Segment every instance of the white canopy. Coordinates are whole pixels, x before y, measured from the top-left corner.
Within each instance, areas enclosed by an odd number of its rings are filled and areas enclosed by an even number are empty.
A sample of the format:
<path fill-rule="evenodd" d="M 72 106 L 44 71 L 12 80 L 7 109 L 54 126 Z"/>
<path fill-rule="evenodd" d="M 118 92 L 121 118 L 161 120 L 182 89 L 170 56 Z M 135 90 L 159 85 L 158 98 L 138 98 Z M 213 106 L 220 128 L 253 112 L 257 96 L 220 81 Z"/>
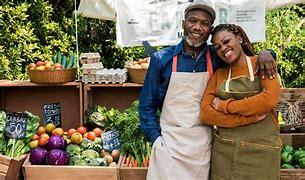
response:
<path fill-rule="evenodd" d="M 175 44 L 181 40 L 182 30 L 181 23 L 185 6 L 193 1 L 199 1 L 208 4 L 214 8 L 216 12 L 216 18 L 214 25 L 221 23 L 232 23 L 237 24 L 244 28 L 244 29 L 249 36 L 251 42 L 260 42 L 265 40 L 265 11 L 300 3 L 305 3 L 305 0 L 234 0 L 230 1 L 224 0 L 171 0 L 164 1 L 152 0 L 81 0 L 77 13 L 80 13 L 87 17 L 116 21 L 116 31 L 117 43 L 119 46 L 128 47 L 141 45 L 142 41 L 147 41 L 154 46 L 159 45 L 171 45 Z"/>
<path fill-rule="evenodd" d="M 79 7 L 77 11 L 78 13 L 82 13 L 83 15 L 87 17 L 103 19 L 108 20 L 113 20 L 113 22 L 116 18 L 115 16 L 116 12 L 115 8 L 116 4 L 116 0 L 81 0 Z M 295 4 L 304 3 L 305 3 L 305 0 L 266 0 L 266 10 L 276 9 L 279 8 Z M 214 0 L 212 1 L 216 1 L 218 0 Z"/>

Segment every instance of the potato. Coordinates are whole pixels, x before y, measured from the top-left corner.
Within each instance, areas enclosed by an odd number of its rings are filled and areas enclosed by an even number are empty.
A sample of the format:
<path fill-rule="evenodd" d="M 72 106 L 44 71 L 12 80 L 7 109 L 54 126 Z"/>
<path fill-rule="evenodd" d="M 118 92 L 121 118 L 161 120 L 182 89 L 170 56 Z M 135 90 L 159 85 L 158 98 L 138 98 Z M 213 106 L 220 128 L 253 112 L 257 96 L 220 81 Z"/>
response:
<path fill-rule="evenodd" d="M 118 160 L 120 156 L 120 151 L 118 149 L 114 149 L 111 153 L 111 157 L 112 156 L 114 160 Z"/>
<path fill-rule="evenodd" d="M 143 69 L 148 69 L 149 65 L 148 63 L 142 63 L 141 66 Z"/>
<path fill-rule="evenodd" d="M 112 156 L 108 154 L 109 155 L 106 155 L 103 157 L 106 161 L 108 165 L 112 162 L 113 162 L 113 157 Z"/>
<path fill-rule="evenodd" d="M 139 59 L 138 62 L 139 64 L 146 63 L 147 63 L 147 59 Z"/>
<path fill-rule="evenodd" d="M 117 163 L 115 162 L 111 162 L 109 165 L 109 167 L 116 167 L 117 165 Z"/>
<path fill-rule="evenodd" d="M 141 65 L 137 64 L 132 67 L 130 68 L 137 69 L 141 69 L 142 68 Z"/>
<path fill-rule="evenodd" d="M 138 63 L 138 61 L 133 61 L 132 63 L 133 65 L 137 65 Z"/>
<path fill-rule="evenodd" d="M 104 149 L 102 150 L 100 155 L 103 157 L 107 156 L 105 155 L 110 155 L 110 152 Z"/>

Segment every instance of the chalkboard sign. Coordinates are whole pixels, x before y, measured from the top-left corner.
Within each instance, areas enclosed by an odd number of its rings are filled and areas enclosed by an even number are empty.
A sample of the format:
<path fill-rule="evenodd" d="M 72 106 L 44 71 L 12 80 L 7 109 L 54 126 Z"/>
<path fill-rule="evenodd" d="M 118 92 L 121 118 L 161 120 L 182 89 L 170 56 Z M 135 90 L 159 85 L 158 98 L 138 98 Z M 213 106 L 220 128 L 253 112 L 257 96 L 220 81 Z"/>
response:
<path fill-rule="evenodd" d="M 120 142 L 119 135 L 119 131 L 115 130 L 111 130 L 111 131 L 104 132 L 102 136 L 103 146 L 104 149 L 110 151 L 114 150 L 115 149 L 120 149 Z"/>
<path fill-rule="evenodd" d="M 44 117 L 44 124 L 46 125 L 50 123 L 53 123 L 56 127 L 60 127 L 61 125 L 61 108 L 59 103 L 50 103 L 52 104 L 47 104 L 43 105 Z"/>
<path fill-rule="evenodd" d="M 6 136 L 7 136 L 11 138 L 18 139 L 25 138 L 26 134 L 27 123 L 28 119 L 28 114 L 24 113 L 11 112 L 7 112 L 6 117 L 6 128 L 5 126 Z"/>

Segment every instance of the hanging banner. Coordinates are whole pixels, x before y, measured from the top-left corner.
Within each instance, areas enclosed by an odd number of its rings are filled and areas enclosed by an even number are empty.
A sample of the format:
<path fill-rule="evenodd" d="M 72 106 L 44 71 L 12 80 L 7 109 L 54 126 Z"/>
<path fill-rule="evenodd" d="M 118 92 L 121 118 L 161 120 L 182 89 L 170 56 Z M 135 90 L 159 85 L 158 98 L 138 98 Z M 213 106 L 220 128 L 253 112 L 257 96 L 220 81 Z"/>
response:
<path fill-rule="evenodd" d="M 216 13 L 216 17 L 214 25 L 221 24 L 227 24 L 227 23 L 240 25 L 244 29 L 248 36 L 251 42 L 261 42 L 265 40 L 265 11 L 266 3 L 265 1 L 257 0 L 216 0 L 214 9 Z"/>
<path fill-rule="evenodd" d="M 115 20 L 115 5 L 116 1 L 114 0 L 81 0 L 78 8 L 77 13 L 81 14 L 84 16 L 89 17 L 102 19 L 109 20 Z"/>
<path fill-rule="evenodd" d="M 118 45 L 125 47 L 141 45 L 142 41 L 148 41 L 152 46 L 161 45 L 173 45 L 178 43 L 181 39 L 183 35 L 182 26 L 182 21 L 184 17 L 184 9 L 191 3 L 190 0 L 121 0 L 117 2 L 117 18 L 116 29 L 117 41 Z M 201 2 L 208 4 L 214 8 L 216 13 L 216 19 L 214 23 L 214 26 L 220 23 L 232 23 L 237 24 L 243 27 L 252 42 L 264 41 L 265 37 L 265 11 L 266 5 L 265 1 L 257 0 L 201 0 Z"/>
<path fill-rule="evenodd" d="M 183 14 L 185 7 L 189 4 L 188 0 L 131 0 L 121 0 L 117 2 L 117 20 L 116 24 L 117 36 L 117 41 L 118 45 L 123 46 L 134 46 L 141 45 L 142 41 L 148 41 L 152 46 L 161 45 L 167 45 L 176 44 L 182 36 L 181 25 Z"/>
<path fill-rule="evenodd" d="M 116 10 L 115 9 L 116 0 L 81 0 L 79 7 L 77 12 L 82 14 L 86 17 L 96 18 L 108 20 L 113 20 L 113 22 L 116 18 L 115 16 Z M 266 10 L 269 10 L 283 7 L 295 4 L 304 3 L 305 3 L 305 0 L 265 0 L 266 4 Z M 191 0 L 190 0 L 188 1 L 193 1 Z"/>

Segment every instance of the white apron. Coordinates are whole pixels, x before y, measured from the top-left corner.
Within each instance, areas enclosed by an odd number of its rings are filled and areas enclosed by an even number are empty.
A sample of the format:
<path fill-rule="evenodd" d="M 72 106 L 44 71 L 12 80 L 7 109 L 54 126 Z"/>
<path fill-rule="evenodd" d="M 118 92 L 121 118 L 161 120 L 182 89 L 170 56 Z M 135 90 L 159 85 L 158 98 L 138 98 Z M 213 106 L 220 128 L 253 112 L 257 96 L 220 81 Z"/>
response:
<path fill-rule="evenodd" d="M 155 141 L 152 148 L 147 178 L 149 180 L 201 180 L 207 180 L 209 177 L 211 149 L 211 128 L 202 124 L 200 118 L 200 107 L 203 94 L 210 77 L 213 73 L 212 65 L 209 52 L 207 49 L 207 66 L 208 72 L 191 73 L 185 72 L 176 72 L 177 66 L 177 55 L 173 59 L 173 64 L 171 77 L 166 96 L 164 101 L 160 119 L 161 135 Z"/>

